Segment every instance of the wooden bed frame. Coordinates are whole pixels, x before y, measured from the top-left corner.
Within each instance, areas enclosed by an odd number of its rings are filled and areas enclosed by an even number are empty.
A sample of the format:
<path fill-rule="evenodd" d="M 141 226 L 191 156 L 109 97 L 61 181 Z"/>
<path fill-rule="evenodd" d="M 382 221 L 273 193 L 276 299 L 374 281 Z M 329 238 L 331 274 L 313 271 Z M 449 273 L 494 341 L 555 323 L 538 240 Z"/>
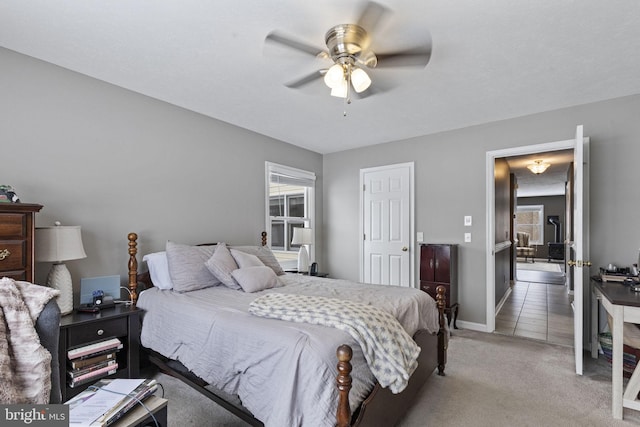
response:
<path fill-rule="evenodd" d="M 412 337 L 422 350 L 418 358 L 418 367 L 409 380 L 407 387 L 400 393 L 394 394 L 387 388 L 382 388 L 377 382 L 370 394 L 352 416 L 349 403 L 349 393 L 352 385 L 351 370 L 352 349 L 347 345 L 341 345 L 337 350 L 337 365 L 338 373 L 336 381 L 339 397 L 336 419 L 336 427 L 393 426 L 405 414 L 420 389 L 437 368 L 439 375 L 444 376 L 447 349 L 445 309 L 445 288 L 438 285 L 436 301 L 439 313 L 440 330 L 436 335 L 420 330 Z M 179 379 L 253 426 L 265 426 L 262 422 L 256 418 L 239 403 L 235 403 L 225 393 L 215 390 L 203 380 L 192 373 L 179 362 L 171 360 L 153 351 L 142 348 L 149 356 L 149 360 L 163 372 Z M 153 286 L 149 272 L 138 273 L 137 250 L 137 233 L 129 233 L 128 286 L 132 303 L 136 304 L 139 288 L 146 289 Z M 262 231 L 261 238 L 262 247 L 267 244 L 267 233 Z"/>

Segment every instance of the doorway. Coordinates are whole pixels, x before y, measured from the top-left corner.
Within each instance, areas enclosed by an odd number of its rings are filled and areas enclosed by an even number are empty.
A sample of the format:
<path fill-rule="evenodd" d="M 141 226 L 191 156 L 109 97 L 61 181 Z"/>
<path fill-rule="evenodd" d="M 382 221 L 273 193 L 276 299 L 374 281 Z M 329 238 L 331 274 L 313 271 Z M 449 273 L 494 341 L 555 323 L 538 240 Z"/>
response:
<path fill-rule="evenodd" d="M 509 169 L 510 178 L 509 183 L 510 215 L 511 219 L 510 232 L 514 242 L 511 251 L 510 287 L 496 310 L 495 332 L 505 335 L 524 337 L 567 346 L 573 346 L 573 324 L 572 297 L 566 285 L 564 243 L 570 236 L 564 236 L 565 226 L 570 213 L 566 195 L 574 155 L 572 150 L 533 153 L 496 159 L 496 163 L 503 162 Z M 542 165 L 548 165 L 544 171 L 530 170 L 529 166 Z"/>
<path fill-rule="evenodd" d="M 570 228 L 571 238 L 566 241 L 566 253 L 567 265 L 571 266 L 568 276 L 574 293 L 572 305 L 574 325 L 574 346 L 576 374 L 582 375 L 584 344 L 590 338 L 583 325 L 588 325 L 589 312 L 584 310 L 589 298 L 589 293 L 584 291 L 585 283 L 589 284 L 589 205 L 588 201 L 589 191 L 588 167 L 589 161 L 589 138 L 584 137 L 582 125 L 577 125 L 574 139 L 549 143 L 488 152 L 486 156 L 486 198 L 488 208 L 486 249 L 487 309 L 487 332 L 495 331 L 496 295 L 496 268 L 504 265 L 505 252 L 511 253 L 512 243 L 508 229 L 504 228 L 504 224 L 496 221 L 501 218 L 496 207 L 499 200 L 496 196 L 498 185 L 496 178 L 496 159 L 510 156 L 568 149 L 575 150 L 570 183 L 567 187 L 571 208 L 571 218 L 572 224 Z M 498 257 L 502 258 L 498 264 Z"/>

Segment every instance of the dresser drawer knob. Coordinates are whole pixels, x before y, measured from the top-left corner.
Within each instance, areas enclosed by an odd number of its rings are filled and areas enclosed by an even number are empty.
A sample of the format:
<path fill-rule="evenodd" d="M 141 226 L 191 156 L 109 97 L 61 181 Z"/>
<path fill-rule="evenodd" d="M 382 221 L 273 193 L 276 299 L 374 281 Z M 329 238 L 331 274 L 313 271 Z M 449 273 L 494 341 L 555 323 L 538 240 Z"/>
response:
<path fill-rule="evenodd" d="M 104 330 L 100 329 L 97 331 L 97 335 L 100 336 L 102 336 L 104 334 Z"/>
<path fill-rule="evenodd" d="M 5 259 L 12 254 L 11 253 L 8 249 L 3 249 L 1 250 L 0 251 L 0 261 Z"/>

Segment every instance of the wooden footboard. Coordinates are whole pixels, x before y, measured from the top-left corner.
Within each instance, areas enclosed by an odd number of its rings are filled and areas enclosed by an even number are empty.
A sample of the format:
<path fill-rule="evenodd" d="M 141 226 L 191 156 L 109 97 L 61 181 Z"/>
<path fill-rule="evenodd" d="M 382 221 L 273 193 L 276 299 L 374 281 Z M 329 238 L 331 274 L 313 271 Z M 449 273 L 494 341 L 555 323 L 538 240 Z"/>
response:
<path fill-rule="evenodd" d="M 413 338 L 422 350 L 418 359 L 418 367 L 411 377 L 406 389 L 402 393 L 394 394 L 376 384 L 373 390 L 355 414 L 351 417 L 349 397 L 352 381 L 350 374 L 352 367 L 350 362 L 353 352 L 349 345 L 341 345 L 337 350 L 338 366 L 337 387 L 339 391 L 339 396 L 336 427 L 375 426 L 386 426 L 393 425 L 405 414 L 421 387 L 437 367 L 439 375 L 443 376 L 446 363 L 446 351 L 447 341 L 446 320 L 444 315 L 446 290 L 444 286 L 437 286 L 437 305 L 439 313 L 439 330 L 436 336 L 425 331 L 418 331 Z"/>
<path fill-rule="evenodd" d="M 422 349 L 418 362 L 418 367 L 412 376 L 407 387 L 402 393 L 393 394 L 387 389 L 382 389 L 378 383 L 356 413 L 352 417 L 349 402 L 349 394 L 352 384 L 351 372 L 352 368 L 351 359 L 354 351 L 347 345 L 341 345 L 337 350 L 338 368 L 337 387 L 339 396 L 338 407 L 336 417 L 336 427 L 361 426 L 383 426 L 392 425 L 401 418 L 411 404 L 420 388 L 437 367 L 439 375 L 443 375 L 446 362 L 446 324 L 444 312 L 445 304 L 445 290 L 444 286 L 438 286 L 436 300 L 439 313 L 440 331 L 436 334 L 431 334 L 424 331 L 418 331 L 414 337 L 415 341 Z M 148 272 L 138 273 L 137 250 L 137 233 L 128 233 L 128 251 L 129 255 L 128 268 L 128 287 L 132 303 L 136 305 L 139 287 L 148 288 L 153 286 L 150 276 Z M 208 397 L 230 410 L 223 399 L 215 395 L 215 399 L 211 397 L 211 392 L 204 388 L 205 384 L 201 384 L 188 378 L 187 383 Z M 263 246 L 267 244 L 267 233 L 262 231 L 261 242 Z M 182 372 L 174 371 L 178 378 L 186 378 Z M 163 362 L 162 369 L 171 371 L 171 367 Z M 259 421 L 252 417 L 247 411 L 247 416 L 252 418 L 256 423 L 251 425 L 260 425 Z"/>

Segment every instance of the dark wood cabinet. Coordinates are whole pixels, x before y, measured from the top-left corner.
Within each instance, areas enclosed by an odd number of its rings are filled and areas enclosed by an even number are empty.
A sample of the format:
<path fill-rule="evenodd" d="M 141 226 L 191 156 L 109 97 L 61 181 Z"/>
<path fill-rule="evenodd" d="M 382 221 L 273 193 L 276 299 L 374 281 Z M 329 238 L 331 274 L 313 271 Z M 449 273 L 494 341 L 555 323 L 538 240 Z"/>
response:
<path fill-rule="evenodd" d="M 449 324 L 453 316 L 454 328 L 458 329 L 456 324 L 459 306 L 458 301 L 458 247 L 454 244 L 422 244 L 420 251 L 420 289 L 426 292 L 435 299 L 436 295 L 436 288 L 441 285 L 445 287 L 446 291 L 446 306 L 445 311 L 447 314 Z"/>
<path fill-rule="evenodd" d="M 0 203 L 0 277 L 8 277 L 16 280 L 33 282 L 34 274 L 34 247 L 35 213 L 41 210 L 42 206 L 37 204 L 19 203 Z"/>
<path fill-rule="evenodd" d="M 59 351 L 61 387 L 63 402 L 73 397 L 95 382 L 104 377 L 96 377 L 95 381 L 71 388 L 68 383 L 69 377 L 67 373 L 70 368 L 68 364 L 67 352 L 71 349 L 84 346 L 111 338 L 117 338 L 123 343 L 123 348 L 116 353 L 116 360 L 118 364 L 116 373 L 105 378 L 138 378 L 140 362 L 139 357 L 140 313 L 136 308 L 119 304 L 114 307 L 104 309 L 97 313 L 82 313 L 76 312 L 62 317 L 60 324 Z"/>

